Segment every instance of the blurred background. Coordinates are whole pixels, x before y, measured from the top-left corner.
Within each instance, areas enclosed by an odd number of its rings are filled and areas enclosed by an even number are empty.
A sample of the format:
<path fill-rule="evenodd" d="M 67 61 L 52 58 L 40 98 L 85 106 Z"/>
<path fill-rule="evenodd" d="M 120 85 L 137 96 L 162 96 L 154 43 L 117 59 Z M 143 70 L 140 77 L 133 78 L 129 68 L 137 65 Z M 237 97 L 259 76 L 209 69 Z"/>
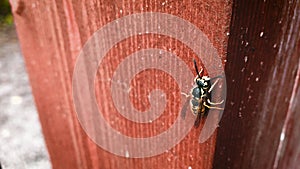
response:
<path fill-rule="evenodd" d="M 26 168 L 31 169 L 50 169 L 51 166 L 43 137 L 39 120 L 32 95 L 26 70 L 24 61 L 22 57 L 21 51 L 14 25 L 10 7 L 8 0 L 0 0 L 0 162 L 3 169 L 22 169 Z"/>

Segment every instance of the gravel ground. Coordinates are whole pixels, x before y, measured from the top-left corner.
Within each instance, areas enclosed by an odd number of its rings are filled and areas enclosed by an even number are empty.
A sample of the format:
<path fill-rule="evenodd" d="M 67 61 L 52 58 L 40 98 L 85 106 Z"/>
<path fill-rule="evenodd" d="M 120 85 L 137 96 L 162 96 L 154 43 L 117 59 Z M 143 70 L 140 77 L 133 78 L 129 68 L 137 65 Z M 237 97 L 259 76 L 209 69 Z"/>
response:
<path fill-rule="evenodd" d="M 43 136 L 41 132 L 41 128 L 31 91 L 28 78 L 21 53 L 14 27 L 10 27 L 0 28 L 0 162 L 2 166 L 2 169 L 50 169 L 51 167 Z"/>

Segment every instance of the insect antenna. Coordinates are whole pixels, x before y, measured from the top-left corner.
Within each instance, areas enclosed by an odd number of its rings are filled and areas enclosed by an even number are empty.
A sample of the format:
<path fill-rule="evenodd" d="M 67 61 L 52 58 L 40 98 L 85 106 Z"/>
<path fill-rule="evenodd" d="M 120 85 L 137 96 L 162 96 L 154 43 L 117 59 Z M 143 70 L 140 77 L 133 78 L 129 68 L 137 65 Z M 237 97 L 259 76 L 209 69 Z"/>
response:
<path fill-rule="evenodd" d="M 212 78 L 209 79 L 211 80 L 218 79 L 219 78 L 223 78 L 225 76 L 221 75 L 217 75 L 219 76 L 216 76 Z"/>
<path fill-rule="evenodd" d="M 201 74 L 203 70 L 202 68 L 200 72 L 199 72 L 196 61 L 197 60 L 193 59 L 195 69 L 198 76 L 200 79 L 201 75 L 199 74 Z"/>

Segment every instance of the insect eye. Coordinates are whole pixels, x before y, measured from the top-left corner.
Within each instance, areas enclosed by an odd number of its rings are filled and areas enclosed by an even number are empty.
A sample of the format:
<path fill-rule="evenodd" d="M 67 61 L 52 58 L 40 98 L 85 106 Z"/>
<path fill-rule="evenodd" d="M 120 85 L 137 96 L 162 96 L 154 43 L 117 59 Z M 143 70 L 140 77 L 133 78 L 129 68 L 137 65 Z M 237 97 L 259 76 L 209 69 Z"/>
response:
<path fill-rule="evenodd" d="M 196 84 L 199 86 L 203 87 L 204 85 L 203 80 L 202 82 L 200 78 L 197 78 L 196 80 Z"/>

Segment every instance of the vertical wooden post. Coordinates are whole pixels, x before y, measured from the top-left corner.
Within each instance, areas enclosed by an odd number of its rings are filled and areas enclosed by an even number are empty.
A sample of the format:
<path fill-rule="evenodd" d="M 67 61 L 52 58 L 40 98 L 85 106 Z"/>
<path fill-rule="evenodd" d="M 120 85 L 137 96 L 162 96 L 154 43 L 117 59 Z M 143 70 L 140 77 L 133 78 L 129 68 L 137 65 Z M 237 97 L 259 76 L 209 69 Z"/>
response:
<path fill-rule="evenodd" d="M 299 1 L 237 1 L 233 2 L 233 11 L 231 24 L 226 67 L 226 71 L 228 86 L 228 95 L 225 112 L 219 129 L 216 152 L 214 159 L 214 168 L 264 168 L 268 169 L 275 168 L 299 168 L 300 153 L 299 140 L 299 124 L 296 122 L 300 120 L 299 111 L 299 88 L 300 40 L 300 5 Z"/>

